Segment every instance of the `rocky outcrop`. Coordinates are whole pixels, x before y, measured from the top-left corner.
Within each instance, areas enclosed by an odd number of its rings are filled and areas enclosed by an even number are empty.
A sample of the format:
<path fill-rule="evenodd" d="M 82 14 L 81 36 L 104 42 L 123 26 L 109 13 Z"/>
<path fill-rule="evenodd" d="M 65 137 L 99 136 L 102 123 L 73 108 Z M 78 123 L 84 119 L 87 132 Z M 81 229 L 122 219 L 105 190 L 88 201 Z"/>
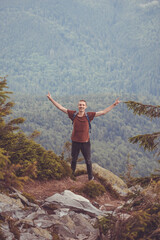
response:
<path fill-rule="evenodd" d="M 46 199 L 40 206 L 36 204 L 31 203 L 18 191 L 14 189 L 14 193 L 9 196 L 0 193 L 0 219 L 2 220 L 0 226 L 0 237 L 8 240 L 12 239 L 27 240 L 51 240 L 57 237 L 62 240 L 70 240 L 74 239 L 85 240 L 96 240 L 99 235 L 99 230 L 95 226 L 98 217 L 107 214 L 107 212 L 98 209 L 91 204 L 89 200 L 79 195 L 77 195 L 67 190 L 60 194 L 56 194 Z"/>
<path fill-rule="evenodd" d="M 103 178 L 109 183 L 110 183 L 113 188 L 114 189 L 122 196 L 126 196 L 130 191 L 127 186 L 122 179 L 117 176 L 108 170 L 102 167 L 95 163 L 93 163 L 92 166 L 93 170 L 93 174 L 99 175 L 98 176 Z M 84 164 L 77 164 L 76 172 L 77 171 L 85 171 L 86 169 L 86 165 Z"/>
<path fill-rule="evenodd" d="M 0 194 L 0 239 L 36 240 L 48 240 L 52 239 L 69 240 L 77 239 L 82 240 L 97 240 L 100 234 L 99 229 L 95 227 L 99 218 L 109 214 L 117 215 L 119 210 L 115 206 L 106 203 L 102 206 L 94 204 L 94 207 L 89 200 L 66 189 L 62 194 L 57 193 L 47 198 L 38 204 L 32 203 L 17 190 L 14 188 L 11 195 Z M 101 167 L 97 164 L 93 164 L 93 173 L 100 177 L 104 178 L 107 182 L 111 184 L 114 189 L 116 189 L 119 194 L 126 195 L 129 191 L 125 183 L 118 177 L 109 171 Z M 77 164 L 77 170 L 86 170 L 86 164 Z"/>
<path fill-rule="evenodd" d="M 46 199 L 44 205 L 43 203 L 43 207 L 52 208 L 68 208 L 78 213 L 83 213 L 88 215 L 91 217 L 95 217 L 99 215 L 104 215 L 107 213 L 98 209 L 94 206 L 91 204 L 89 200 L 80 195 L 75 194 L 72 192 L 68 190 L 65 190 L 62 194 L 58 194 L 58 193 Z"/>

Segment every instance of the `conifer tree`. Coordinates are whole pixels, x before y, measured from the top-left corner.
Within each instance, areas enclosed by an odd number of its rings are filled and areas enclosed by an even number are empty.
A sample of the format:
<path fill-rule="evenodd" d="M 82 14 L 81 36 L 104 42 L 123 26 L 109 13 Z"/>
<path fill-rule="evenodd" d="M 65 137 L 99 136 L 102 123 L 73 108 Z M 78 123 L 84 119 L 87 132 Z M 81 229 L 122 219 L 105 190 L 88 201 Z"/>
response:
<path fill-rule="evenodd" d="M 4 77 L 0 77 L 0 179 L 1 187 L 8 187 L 12 185 L 17 186 L 21 186 L 21 180 L 25 180 L 27 178 L 25 177 L 21 178 L 17 177 L 16 172 L 21 166 L 18 164 L 11 164 L 10 157 L 7 151 L 6 150 L 7 143 L 7 139 L 10 141 L 14 141 L 14 138 L 13 131 L 19 129 L 19 127 L 15 125 L 23 122 L 25 120 L 22 118 L 13 119 L 7 122 L 6 124 L 5 117 L 7 117 L 10 113 L 11 115 L 11 109 L 14 105 L 14 103 L 12 102 L 6 102 L 8 98 L 8 94 L 10 94 L 13 92 L 5 91 L 4 88 L 8 88 L 6 78 Z"/>
<path fill-rule="evenodd" d="M 8 88 L 6 78 L 1 76 L 0 81 L 0 185 L 8 187 L 13 185 L 16 186 L 21 186 L 22 181 L 25 181 L 32 178 L 48 179 L 50 178 L 61 179 L 62 177 L 69 176 L 71 173 L 70 167 L 53 152 L 45 149 L 39 144 L 34 141 L 34 138 L 38 136 L 39 132 L 35 131 L 29 136 L 27 137 L 18 125 L 24 122 L 24 118 L 19 118 L 13 119 L 9 116 L 12 112 L 11 110 L 15 103 L 7 101 L 10 98 L 7 96 L 13 92 L 6 91 L 3 89 Z"/>
<path fill-rule="evenodd" d="M 4 88 L 8 88 L 7 83 L 7 81 L 5 77 L 0 77 L 0 144 L 4 137 L 8 136 L 8 134 L 13 132 L 14 131 L 19 129 L 18 124 L 22 123 L 24 122 L 24 118 L 11 119 L 10 121 L 6 122 L 5 119 L 6 121 L 5 117 L 6 117 L 12 113 L 12 110 L 11 110 L 14 105 L 14 104 L 12 101 L 6 102 L 9 97 L 8 94 L 12 94 L 12 92 L 8 91 L 4 91 Z M 0 145 L 1 147 L 1 143 Z"/>
<path fill-rule="evenodd" d="M 148 134 L 138 135 L 130 138 L 129 141 L 134 144 L 135 143 L 137 143 L 144 148 L 144 150 L 152 151 L 156 151 L 156 156 L 159 157 L 160 155 L 160 132 L 153 132 L 155 133 Z M 148 117 L 152 120 L 154 118 L 160 118 L 160 107 L 158 104 L 157 106 L 151 105 L 146 105 L 138 102 L 130 101 L 128 101 L 123 103 L 126 103 L 129 110 L 132 109 L 134 114 L 143 115 L 147 116 Z M 160 164 L 160 159 L 158 159 L 158 160 Z"/>

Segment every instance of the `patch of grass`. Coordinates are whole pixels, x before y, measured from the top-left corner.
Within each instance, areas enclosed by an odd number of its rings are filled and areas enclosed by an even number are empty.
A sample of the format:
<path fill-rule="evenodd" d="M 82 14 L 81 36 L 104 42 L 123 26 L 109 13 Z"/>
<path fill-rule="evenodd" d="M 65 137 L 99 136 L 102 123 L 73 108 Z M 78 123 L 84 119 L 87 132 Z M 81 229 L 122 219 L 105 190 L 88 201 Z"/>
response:
<path fill-rule="evenodd" d="M 99 181 L 104 187 L 106 191 L 110 193 L 111 196 L 115 199 L 120 199 L 120 194 L 113 188 L 111 184 L 107 182 L 107 180 L 102 177 L 101 177 L 98 175 L 96 176 Z"/>
<path fill-rule="evenodd" d="M 95 197 L 103 195 L 106 191 L 104 187 L 104 186 L 99 183 L 95 183 L 94 181 L 90 181 L 88 182 L 82 187 L 80 191 L 84 193 L 88 196 L 92 198 L 96 198 Z"/>

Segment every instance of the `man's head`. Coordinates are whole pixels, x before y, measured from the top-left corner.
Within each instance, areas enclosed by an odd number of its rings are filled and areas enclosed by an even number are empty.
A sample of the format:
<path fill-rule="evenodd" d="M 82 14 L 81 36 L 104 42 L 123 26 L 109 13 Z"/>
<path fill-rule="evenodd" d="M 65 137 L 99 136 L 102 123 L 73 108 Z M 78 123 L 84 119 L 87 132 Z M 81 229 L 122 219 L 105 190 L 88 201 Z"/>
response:
<path fill-rule="evenodd" d="M 87 104 L 85 100 L 80 100 L 78 104 L 79 113 L 80 112 L 84 112 L 87 107 Z"/>

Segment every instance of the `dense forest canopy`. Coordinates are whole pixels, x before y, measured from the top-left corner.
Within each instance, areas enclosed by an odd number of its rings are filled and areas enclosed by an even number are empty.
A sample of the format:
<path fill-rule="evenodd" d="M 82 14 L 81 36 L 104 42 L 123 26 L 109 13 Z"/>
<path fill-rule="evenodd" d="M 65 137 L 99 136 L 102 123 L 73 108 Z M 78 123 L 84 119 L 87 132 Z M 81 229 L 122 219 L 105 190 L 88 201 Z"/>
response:
<path fill-rule="evenodd" d="M 16 92 L 43 94 L 49 89 L 51 89 L 58 94 L 82 94 L 106 92 L 127 92 L 144 95 L 148 94 L 159 96 L 160 88 L 159 72 L 160 52 L 159 44 L 160 30 L 160 2 L 156 0 L 152 1 L 146 0 L 122 0 L 82 0 L 49 0 L 45 1 L 41 0 L 1 0 L 0 17 L 0 67 L 2 76 L 8 75 L 8 83 L 12 90 Z"/>

